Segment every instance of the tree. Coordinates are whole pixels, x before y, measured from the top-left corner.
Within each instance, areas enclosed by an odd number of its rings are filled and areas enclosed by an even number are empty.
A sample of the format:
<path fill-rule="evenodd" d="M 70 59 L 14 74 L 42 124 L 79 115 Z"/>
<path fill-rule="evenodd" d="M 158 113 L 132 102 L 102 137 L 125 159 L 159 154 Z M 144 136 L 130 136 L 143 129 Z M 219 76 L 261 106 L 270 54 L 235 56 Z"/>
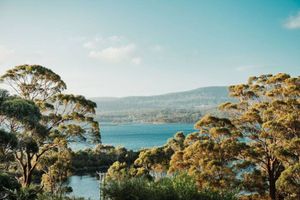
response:
<path fill-rule="evenodd" d="M 171 158 L 169 173 L 174 173 L 182 171 L 187 171 L 191 176 L 195 176 L 199 188 L 203 189 L 208 188 L 216 190 L 231 189 L 235 187 L 237 182 L 236 178 L 237 174 L 236 166 L 238 163 L 238 152 L 244 148 L 244 144 L 239 142 L 240 135 L 233 124 L 227 118 L 219 118 L 207 115 L 195 124 L 195 128 L 200 129 L 197 134 L 193 133 L 187 136 L 185 143 L 187 145 L 184 150 L 177 151 Z"/>
<path fill-rule="evenodd" d="M 124 162 L 122 163 L 118 161 L 115 161 L 110 167 L 107 172 L 108 178 L 109 181 L 116 180 L 114 181 L 119 181 L 129 179 L 133 177 L 145 177 L 149 178 L 149 171 L 146 169 L 142 167 L 138 168 L 134 168 L 133 166 L 129 166 Z"/>
<path fill-rule="evenodd" d="M 64 184 L 67 180 L 71 172 L 72 167 L 71 162 L 71 150 L 67 148 L 65 143 L 65 145 L 61 145 L 61 149 L 54 151 L 50 151 L 44 156 L 39 164 L 38 169 L 43 171 L 44 173 L 42 177 L 42 183 L 44 187 L 44 190 L 51 193 L 52 194 L 61 198 L 64 194 L 69 192 L 70 188 Z"/>
<path fill-rule="evenodd" d="M 22 169 L 23 183 L 22 185 L 28 187 L 31 183 L 31 178 L 33 172 L 43 156 L 49 151 L 60 149 L 60 144 L 64 141 L 84 140 L 96 142 L 100 142 L 99 123 L 94 119 L 96 104 L 82 96 L 78 96 L 71 94 L 63 94 L 62 92 L 66 89 L 66 85 L 56 73 L 49 69 L 39 65 L 20 65 L 6 72 L 0 79 L 4 83 L 8 84 L 20 98 L 15 98 L 4 102 L 2 109 L 5 115 L 2 115 L 5 119 L 1 125 L 8 127 L 10 132 L 15 134 L 20 140 L 18 150 L 15 151 L 15 157 L 19 163 L 20 168 Z M 22 110 L 21 104 L 27 103 L 26 110 Z M 19 111 L 25 112 L 29 117 L 21 116 Z"/>
<path fill-rule="evenodd" d="M 43 150 L 39 152 L 37 141 L 44 137 L 44 129 L 39 123 L 40 118 L 41 120 L 41 115 L 38 108 L 32 101 L 21 99 L 17 97 L 13 97 L 7 96 L 0 105 L 0 116 L 1 122 L 0 126 L 6 130 L 0 132 L 1 136 L 1 151 L 2 157 L 7 164 L 7 168 L 12 160 L 12 155 L 19 163 L 20 167 L 20 171 L 22 175 L 22 186 L 28 186 L 31 181 L 32 174 L 35 167 L 36 163 L 43 154 Z"/>
<path fill-rule="evenodd" d="M 141 151 L 138 158 L 135 160 L 134 164 L 135 166 L 144 168 L 149 171 L 160 172 L 168 171 L 167 170 L 169 166 L 169 163 L 171 156 L 174 152 L 170 147 L 166 146 L 167 147 L 155 147 L 150 149 L 146 149 Z"/>
<path fill-rule="evenodd" d="M 300 108 L 299 102 L 300 92 L 300 77 L 291 77 L 287 74 L 280 73 L 276 75 L 262 75 L 258 77 L 250 77 L 247 84 L 236 85 L 229 87 L 230 95 L 238 99 L 238 103 L 225 103 L 219 107 L 223 110 L 229 111 L 230 115 L 230 119 L 233 123 L 243 135 L 243 140 L 247 142 L 248 148 L 243 153 L 245 161 L 251 163 L 261 174 L 266 175 L 269 188 L 269 197 L 274 200 L 278 197 L 276 186 L 277 181 L 286 167 L 288 166 L 284 164 L 283 154 L 288 154 L 294 158 L 294 162 L 299 163 L 299 152 L 287 148 L 294 140 L 298 140 L 300 135 L 300 120 L 299 116 Z"/>
<path fill-rule="evenodd" d="M 14 160 L 14 156 L 11 150 L 16 148 L 18 143 L 17 138 L 14 134 L 11 134 L 2 129 L 0 129 L 0 168 L 1 166 L 0 170 L 7 171 L 8 171 L 11 164 Z"/>

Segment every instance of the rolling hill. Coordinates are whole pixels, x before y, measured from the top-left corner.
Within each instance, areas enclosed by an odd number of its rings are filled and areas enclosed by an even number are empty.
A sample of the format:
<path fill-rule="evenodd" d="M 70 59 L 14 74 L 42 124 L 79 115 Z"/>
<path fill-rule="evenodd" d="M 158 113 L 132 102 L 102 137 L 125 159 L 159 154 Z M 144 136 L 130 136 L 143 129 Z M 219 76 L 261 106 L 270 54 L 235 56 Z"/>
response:
<path fill-rule="evenodd" d="M 125 122 L 181 122 L 182 120 L 187 123 L 191 120 L 184 120 L 181 118 L 190 118 L 190 115 L 195 115 L 196 112 L 198 117 L 209 110 L 213 110 L 220 103 L 233 100 L 228 95 L 228 89 L 224 86 L 215 86 L 213 87 L 205 87 L 187 91 L 151 96 L 132 96 L 119 98 L 109 97 L 104 97 L 92 98 L 92 100 L 96 102 L 98 106 L 97 111 L 99 120 L 103 122 L 114 122 L 118 123 Z"/>

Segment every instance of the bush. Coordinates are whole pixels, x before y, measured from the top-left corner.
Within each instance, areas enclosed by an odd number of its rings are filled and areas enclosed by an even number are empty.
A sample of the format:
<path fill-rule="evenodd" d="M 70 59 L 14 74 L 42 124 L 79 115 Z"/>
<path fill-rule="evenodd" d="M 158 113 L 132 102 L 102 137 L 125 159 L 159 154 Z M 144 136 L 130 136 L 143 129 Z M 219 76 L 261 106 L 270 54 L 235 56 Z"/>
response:
<path fill-rule="evenodd" d="M 13 190 L 20 189 L 21 185 L 18 182 L 14 177 L 9 175 L 5 173 L 0 173 L 0 189 L 1 189 L 0 191 L 3 191 L 5 189 Z"/>
<path fill-rule="evenodd" d="M 149 182 L 142 178 L 133 178 L 131 179 L 125 179 L 125 180 L 121 182 L 117 181 L 112 181 L 103 188 L 103 194 L 110 199 L 115 200 L 137 200 L 142 199 L 147 200 L 150 195 L 149 184 Z"/>
<path fill-rule="evenodd" d="M 14 198 L 14 192 L 19 190 L 21 187 L 21 186 L 18 182 L 14 177 L 9 175 L 5 173 L 0 173 L 0 199 L 9 199 L 9 200 Z"/>
<path fill-rule="evenodd" d="M 237 199 L 233 193 L 227 192 L 221 192 L 208 190 L 202 191 L 198 191 L 194 180 L 190 177 L 186 175 L 179 175 L 172 178 L 164 178 L 158 181 L 151 181 L 145 178 L 137 178 L 125 179 L 121 181 L 111 181 L 105 185 L 102 191 L 107 199 L 116 200 L 235 200 Z"/>

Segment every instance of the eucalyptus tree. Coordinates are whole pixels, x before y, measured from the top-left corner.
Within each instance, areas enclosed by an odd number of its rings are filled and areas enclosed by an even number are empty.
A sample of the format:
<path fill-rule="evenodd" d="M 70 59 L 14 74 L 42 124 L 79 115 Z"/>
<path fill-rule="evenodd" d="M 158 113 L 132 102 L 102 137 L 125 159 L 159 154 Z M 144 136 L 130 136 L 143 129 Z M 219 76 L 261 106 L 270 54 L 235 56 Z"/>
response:
<path fill-rule="evenodd" d="M 139 167 L 137 167 L 133 165 L 129 165 L 125 162 L 121 162 L 117 161 L 110 166 L 107 172 L 107 180 L 110 181 L 115 180 L 119 181 L 123 181 L 127 179 L 130 179 L 134 177 L 144 177 L 149 179 L 153 179 L 152 178 L 150 175 L 150 171 L 145 168 L 141 166 Z"/>
<path fill-rule="evenodd" d="M 22 183 L 23 186 L 30 186 L 32 179 L 32 174 L 43 156 L 50 151 L 60 149 L 62 145 L 70 141 L 74 141 L 83 140 L 87 141 L 100 142 L 99 123 L 94 119 L 96 104 L 82 96 L 70 94 L 65 94 L 62 92 L 66 89 L 66 85 L 59 75 L 49 69 L 39 65 L 21 65 L 8 70 L 5 74 L 0 77 L 1 82 L 9 85 L 18 97 L 14 98 L 3 103 L 2 109 L 5 114 L 2 123 L 11 133 L 15 134 L 18 138 L 22 138 L 18 145 L 18 149 L 15 153 L 15 158 L 19 163 L 19 167 L 23 170 L 22 174 L 23 178 Z M 21 102 L 26 103 L 28 110 L 26 110 L 27 117 L 21 115 L 22 107 Z"/>
<path fill-rule="evenodd" d="M 189 175 L 194 176 L 200 189 L 204 189 L 208 188 L 216 190 L 232 189 L 237 186 L 238 181 L 236 177 L 238 172 L 236 166 L 238 158 L 238 154 L 245 146 L 243 143 L 239 142 L 240 135 L 231 121 L 225 118 L 219 118 L 208 115 L 206 115 L 195 124 L 195 128 L 199 130 L 198 134 L 194 133 L 186 137 L 186 145 L 184 149 L 176 152 L 172 157 L 170 164 L 169 173 L 186 171 Z"/>
<path fill-rule="evenodd" d="M 299 164 L 299 145 L 300 127 L 300 77 L 292 77 L 287 74 L 280 73 L 276 75 L 263 75 L 256 77 L 250 77 L 247 84 L 236 85 L 229 87 L 230 95 L 238 99 L 238 103 L 224 103 L 220 108 L 230 112 L 230 119 L 242 134 L 244 139 L 247 143 L 248 147 L 243 153 L 245 161 L 252 164 L 261 174 L 266 176 L 269 189 L 269 195 L 272 200 L 279 198 L 276 186 L 276 183 L 284 170 L 290 166 Z M 300 185 L 300 180 L 298 175 L 298 189 Z"/>
<path fill-rule="evenodd" d="M 71 150 L 66 147 L 66 145 L 62 144 L 59 149 L 54 150 L 52 151 L 48 151 L 42 159 L 37 167 L 39 170 L 44 172 L 44 173 L 42 177 L 42 183 L 44 187 L 44 190 L 53 194 L 57 196 L 62 197 L 64 194 L 70 192 L 69 187 L 64 184 L 66 180 L 67 180 L 71 173 L 72 168 L 71 157 Z"/>
<path fill-rule="evenodd" d="M 168 146 L 164 146 L 166 147 L 155 147 L 148 149 L 142 150 L 140 153 L 138 157 L 134 162 L 135 167 L 144 168 L 148 171 L 159 172 L 165 172 L 168 170 L 169 166 L 170 159 L 172 155 L 175 152 Z"/>
<path fill-rule="evenodd" d="M 45 128 L 39 124 L 39 120 L 41 119 L 41 115 L 38 107 L 32 101 L 19 98 L 20 97 L 10 96 L 7 94 L 2 100 L 0 104 L 0 126 L 3 130 L 0 130 L 0 136 L 1 140 L 0 153 L 1 160 L 5 166 L 4 170 L 9 170 L 10 165 L 12 165 L 13 161 L 18 160 L 20 167 L 20 172 L 22 175 L 22 184 L 26 185 L 31 182 L 31 177 L 34 169 L 36 165 L 36 161 L 42 156 L 44 152 L 43 150 L 39 152 L 37 143 L 34 141 L 39 140 L 45 136 Z"/>

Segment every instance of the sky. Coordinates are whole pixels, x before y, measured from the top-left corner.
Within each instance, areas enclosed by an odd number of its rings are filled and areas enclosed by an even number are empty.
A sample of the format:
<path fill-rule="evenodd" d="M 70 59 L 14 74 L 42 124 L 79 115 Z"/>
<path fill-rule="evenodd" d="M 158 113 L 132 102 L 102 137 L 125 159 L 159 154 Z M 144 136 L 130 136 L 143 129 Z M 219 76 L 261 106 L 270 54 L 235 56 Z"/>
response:
<path fill-rule="evenodd" d="M 68 86 L 67 92 L 84 95 L 88 97 L 146 95 L 153 95 L 193 89 L 208 86 L 230 85 L 246 82 L 249 76 L 264 74 L 284 72 L 298 77 L 300 70 L 300 0 L 171 0 L 121 0 L 117 1 L 85 0 L 55 0 L 49 1 L 19 0 L 0 0 L 0 74 L 17 65 L 26 64 L 39 64 L 49 68 L 61 76 Z"/>

